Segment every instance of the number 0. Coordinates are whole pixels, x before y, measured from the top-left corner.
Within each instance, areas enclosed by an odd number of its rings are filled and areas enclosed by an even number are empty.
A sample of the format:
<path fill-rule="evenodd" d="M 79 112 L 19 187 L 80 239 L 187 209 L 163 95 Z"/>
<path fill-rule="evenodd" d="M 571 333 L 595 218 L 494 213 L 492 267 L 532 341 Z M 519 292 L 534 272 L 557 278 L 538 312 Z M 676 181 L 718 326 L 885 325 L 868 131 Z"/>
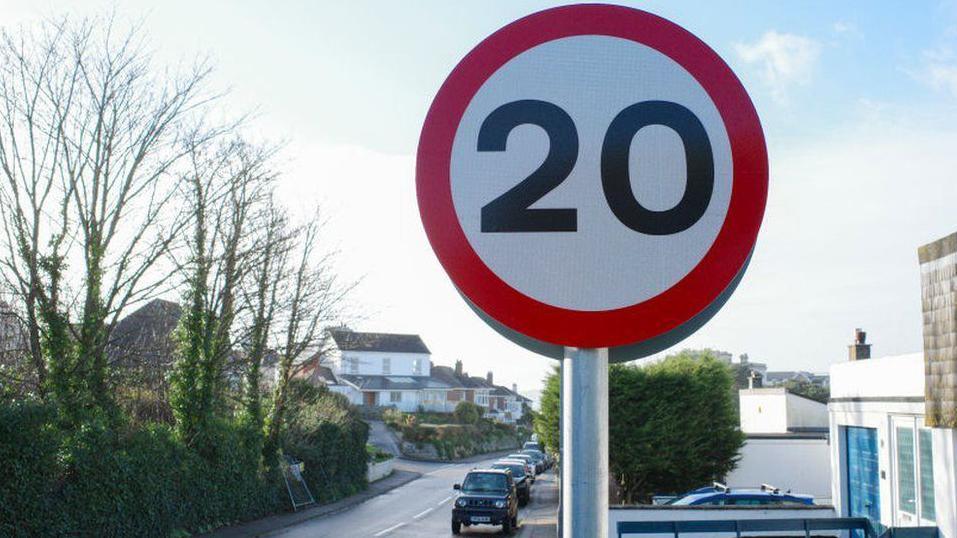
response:
<path fill-rule="evenodd" d="M 631 230 L 650 235 L 670 235 L 686 230 L 701 219 L 710 204 L 714 185 L 714 167 L 712 147 L 705 128 L 695 114 L 680 104 L 664 101 L 646 101 L 626 107 L 614 118 L 606 132 L 602 146 L 600 172 L 605 199 L 616 218 Z M 481 232 L 577 232 L 577 210 L 573 208 L 553 209 L 549 208 L 531 209 L 531 205 L 562 183 L 574 169 L 579 147 L 576 127 L 571 117 L 555 104 L 535 100 L 520 100 L 503 105 L 493 111 L 482 124 L 478 137 L 478 151 L 504 151 L 509 133 L 518 125 L 531 124 L 542 127 L 548 135 L 550 144 L 548 155 L 538 169 L 517 185 L 483 207 L 481 211 Z M 681 139 L 684 147 L 686 169 L 686 188 L 681 200 L 672 208 L 661 211 L 648 210 L 638 201 L 631 187 L 629 160 L 632 141 L 640 130 L 650 125 L 662 125 L 675 131 Z"/>

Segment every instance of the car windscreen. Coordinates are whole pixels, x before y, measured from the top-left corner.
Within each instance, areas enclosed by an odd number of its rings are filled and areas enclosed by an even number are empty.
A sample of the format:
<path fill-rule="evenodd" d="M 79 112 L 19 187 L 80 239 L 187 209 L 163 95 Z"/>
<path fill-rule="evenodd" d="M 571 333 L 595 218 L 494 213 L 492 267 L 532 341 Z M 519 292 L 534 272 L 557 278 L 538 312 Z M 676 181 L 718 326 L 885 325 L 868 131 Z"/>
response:
<path fill-rule="evenodd" d="M 523 450 L 522 453 L 528 455 L 537 460 L 542 459 L 543 459 L 543 457 L 539 451 L 530 449 L 528 450 Z"/>
<path fill-rule="evenodd" d="M 514 478 L 520 480 L 525 477 L 525 469 L 523 464 L 515 463 L 516 464 L 500 463 L 492 464 L 492 468 L 497 469 L 507 469 L 511 470 Z"/>
<path fill-rule="evenodd" d="M 491 473 L 469 473 L 462 486 L 462 491 L 470 494 L 493 493 L 502 493 L 507 491 L 507 482 L 505 474 Z"/>

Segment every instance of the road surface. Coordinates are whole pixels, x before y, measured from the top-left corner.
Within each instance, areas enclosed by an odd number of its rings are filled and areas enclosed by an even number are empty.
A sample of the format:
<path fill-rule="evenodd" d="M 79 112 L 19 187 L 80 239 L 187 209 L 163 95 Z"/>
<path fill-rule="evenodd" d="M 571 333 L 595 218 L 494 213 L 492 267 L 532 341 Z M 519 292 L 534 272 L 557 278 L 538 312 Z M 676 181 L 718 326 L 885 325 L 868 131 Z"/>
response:
<path fill-rule="evenodd" d="M 422 477 L 407 484 L 343 512 L 304 522 L 296 526 L 283 529 L 268 536 L 288 538 L 340 537 L 397 538 L 452 536 L 450 525 L 452 504 L 455 494 L 452 485 L 461 482 L 469 468 L 487 466 L 493 459 L 467 463 L 447 464 L 398 461 L 397 466 L 423 473 Z M 518 531 L 513 535 L 526 538 L 553 538 L 555 534 L 555 516 L 557 508 L 557 484 L 554 472 L 550 471 L 539 476 L 532 489 L 532 501 L 525 507 L 520 509 Z M 500 535 L 500 527 L 479 526 L 462 529 L 462 536 Z"/>

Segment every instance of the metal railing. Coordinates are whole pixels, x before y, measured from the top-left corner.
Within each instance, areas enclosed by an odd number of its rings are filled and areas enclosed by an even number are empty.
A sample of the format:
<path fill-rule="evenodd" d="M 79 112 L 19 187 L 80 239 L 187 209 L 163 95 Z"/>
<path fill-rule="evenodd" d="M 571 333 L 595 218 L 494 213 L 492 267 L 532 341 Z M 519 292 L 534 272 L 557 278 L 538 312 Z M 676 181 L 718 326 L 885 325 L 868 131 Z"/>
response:
<path fill-rule="evenodd" d="M 792 531 L 802 532 L 805 537 L 810 537 L 812 531 L 861 531 L 866 538 L 881 538 L 889 534 L 879 536 L 867 518 L 827 518 L 791 519 L 716 520 L 623 522 L 617 522 L 617 534 L 619 538 L 631 534 L 672 534 L 676 538 L 683 534 L 727 532 L 733 533 L 740 538 L 744 532 L 769 532 Z"/>

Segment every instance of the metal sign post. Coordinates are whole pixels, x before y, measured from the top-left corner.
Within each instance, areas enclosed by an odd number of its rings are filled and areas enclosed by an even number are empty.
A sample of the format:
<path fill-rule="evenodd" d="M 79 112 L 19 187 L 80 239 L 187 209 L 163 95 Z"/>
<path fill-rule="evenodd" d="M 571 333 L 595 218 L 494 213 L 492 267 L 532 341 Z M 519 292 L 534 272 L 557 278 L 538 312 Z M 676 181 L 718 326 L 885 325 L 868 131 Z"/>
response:
<path fill-rule="evenodd" d="M 607 537 L 608 519 L 608 350 L 604 348 L 590 349 L 566 348 L 562 364 L 561 435 L 563 451 L 561 465 L 562 528 L 566 537 Z"/>

